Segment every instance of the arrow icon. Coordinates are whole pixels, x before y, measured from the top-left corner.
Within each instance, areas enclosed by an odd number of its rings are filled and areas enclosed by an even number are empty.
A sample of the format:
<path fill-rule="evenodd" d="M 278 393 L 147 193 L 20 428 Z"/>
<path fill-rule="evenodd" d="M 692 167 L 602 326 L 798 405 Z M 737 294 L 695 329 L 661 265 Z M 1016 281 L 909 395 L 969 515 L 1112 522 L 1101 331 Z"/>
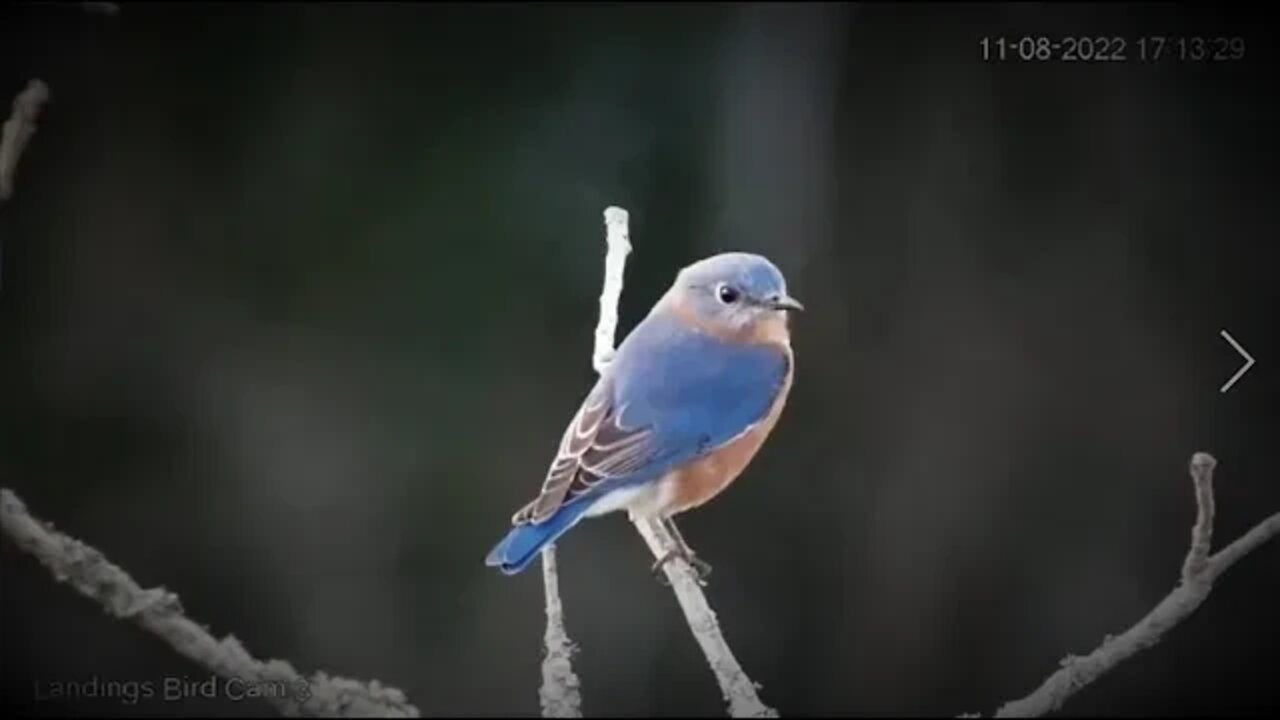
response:
<path fill-rule="evenodd" d="M 1221 330 L 1220 334 L 1239 354 L 1245 358 L 1246 362 L 1220 389 L 1220 393 L 1226 393 L 1255 362 L 1254 358 L 1248 354 L 1234 338 L 1225 330 Z"/>

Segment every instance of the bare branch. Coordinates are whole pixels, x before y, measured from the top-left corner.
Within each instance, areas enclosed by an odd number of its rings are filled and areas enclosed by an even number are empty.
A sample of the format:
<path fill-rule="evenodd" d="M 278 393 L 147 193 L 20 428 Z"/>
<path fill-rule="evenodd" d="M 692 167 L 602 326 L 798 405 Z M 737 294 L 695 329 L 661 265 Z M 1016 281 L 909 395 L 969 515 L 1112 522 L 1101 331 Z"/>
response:
<path fill-rule="evenodd" d="M 547 623 L 544 639 L 546 648 L 546 655 L 542 665 L 543 683 L 540 689 L 540 695 L 543 717 L 572 718 L 582 717 L 581 708 L 580 681 L 573 671 L 570 658 L 574 649 L 564 627 L 563 609 L 558 590 L 558 580 L 554 544 L 548 546 L 542 551 L 544 587 L 545 591 Z"/>
<path fill-rule="evenodd" d="M 761 701 L 757 694 L 757 686 L 741 667 L 721 632 L 717 617 L 705 597 L 691 567 L 677 553 L 664 564 L 664 570 L 694 636 L 702 650 L 728 704 L 730 717 L 778 717 L 778 713 Z M 633 522 L 656 559 L 667 557 L 676 544 L 661 522 L 652 519 L 634 518 Z"/>
<path fill-rule="evenodd" d="M 1193 480 L 1195 496 L 1197 504 L 1197 517 L 1192 529 L 1191 544 L 1182 569 L 1182 580 L 1184 584 L 1191 583 L 1203 570 L 1208 560 L 1211 549 L 1215 507 L 1212 482 L 1216 461 L 1210 454 L 1198 452 L 1193 455 L 1189 468 Z"/>
<path fill-rule="evenodd" d="M 0 488 L 0 528 L 18 547 L 37 558 L 61 582 L 67 582 L 81 594 L 99 602 L 113 617 L 129 620 L 163 640 L 183 656 L 227 679 L 271 684 L 288 692 L 265 693 L 263 698 L 286 716 L 355 717 L 416 717 L 420 714 L 399 689 L 382 686 L 377 680 L 367 683 L 318 672 L 304 679 L 286 660 L 256 660 L 233 635 L 217 641 L 205 628 L 187 617 L 177 596 L 162 587 L 143 589 L 122 569 L 109 561 L 101 552 L 48 526 L 30 515 L 21 500 L 9 490 Z"/>
<path fill-rule="evenodd" d="M 49 100 L 50 94 L 49 88 L 42 80 L 32 79 L 24 90 L 17 95 L 12 104 L 12 115 L 4 124 L 0 140 L 0 201 L 8 200 L 13 193 L 15 176 L 19 160 L 27 145 L 36 130 L 36 122 L 43 105 Z"/>
<path fill-rule="evenodd" d="M 1100 647 L 1085 657 L 1069 656 L 1061 662 L 1061 667 L 1028 696 L 1005 704 L 997 710 L 996 717 L 1037 717 L 1057 710 L 1067 699 L 1129 657 L 1158 643 L 1166 633 L 1191 615 L 1208 597 L 1217 578 L 1243 556 L 1280 534 L 1280 512 L 1272 515 L 1226 548 L 1214 555 L 1209 555 L 1213 530 L 1214 512 L 1213 478 L 1216 461 L 1209 453 L 1197 452 L 1189 463 L 1197 504 L 1197 519 L 1193 527 L 1191 545 L 1184 562 L 1180 584 L 1143 618 L 1121 635 L 1107 638 Z"/>
<path fill-rule="evenodd" d="M 629 215 L 626 210 L 615 206 L 605 209 L 606 237 L 607 248 L 603 288 L 599 299 L 600 309 L 599 319 L 595 333 L 595 344 L 593 356 L 593 366 L 597 373 L 602 373 L 612 359 L 615 351 L 616 328 L 618 320 L 618 305 L 623 287 L 623 278 L 627 257 L 632 249 L 629 236 Z"/>
<path fill-rule="evenodd" d="M 1213 555 L 1202 574 L 1202 580 L 1211 583 L 1240 559 L 1274 537 L 1280 537 L 1280 512 L 1277 512 L 1263 521 L 1225 548 Z"/>
<path fill-rule="evenodd" d="M 580 683 L 570 664 L 573 647 L 564 627 L 563 609 L 558 590 L 558 575 L 554 545 L 548 545 L 542 552 L 544 588 L 547 622 L 545 636 L 546 653 L 543 664 L 543 682 L 540 692 L 543 717 L 581 717 Z M 592 363 L 596 373 L 603 373 L 613 356 L 618 317 L 617 308 L 622 289 L 626 258 L 631 250 L 628 233 L 628 214 L 623 208 L 609 207 L 604 211 L 607 247 L 603 288 L 599 299 L 600 309 L 594 340 Z"/>

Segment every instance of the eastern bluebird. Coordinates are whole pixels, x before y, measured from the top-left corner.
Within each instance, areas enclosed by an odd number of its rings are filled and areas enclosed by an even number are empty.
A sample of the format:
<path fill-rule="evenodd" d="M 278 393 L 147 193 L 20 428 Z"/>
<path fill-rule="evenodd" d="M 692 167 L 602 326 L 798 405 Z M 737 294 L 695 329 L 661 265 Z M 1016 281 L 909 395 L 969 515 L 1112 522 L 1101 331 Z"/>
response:
<path fill-rule="evenodd" d="M 768 258 L 746 253 L 724 253 L 704 259 L 681 270 L 672 286 L 625 339 L 566 429 L 538 496 L 513 515 L 511 531 L 489 552 L 485 562 L 509 575 L 523 571 L 546 545 L 555 541 L 581 519 L 624 509 L 633 517 L 658 517 L 677 539 L 679 553 L 704 576 L 711 569 L 692 554 L 670 518 L 706 502 L 724 490 L 750 462 L 778 420 L 792 384 L 795 360 L 790 346 L 787 312 L 803 310 L 802 304 L 788 295 L 784 276 Z M 670 557 L 654 564 L 655 572 Z"/>

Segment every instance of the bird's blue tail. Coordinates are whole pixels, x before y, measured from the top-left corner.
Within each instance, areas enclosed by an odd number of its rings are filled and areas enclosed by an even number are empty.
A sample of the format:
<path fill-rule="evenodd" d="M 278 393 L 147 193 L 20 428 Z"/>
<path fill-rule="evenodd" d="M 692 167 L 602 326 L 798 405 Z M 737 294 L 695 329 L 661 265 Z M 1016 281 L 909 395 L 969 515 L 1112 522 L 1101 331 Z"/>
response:
<path fill-rule="evenodd" d="M 580 501 L 563 507 L 549 518 L 538 524 L 527 524 L 513 527 L 501 541 L 490 551 L 485 560 L 486 565 L 498 567 L 504 574 L 513 575 L 525 570 L 542 548 L 553 542 L 575 525 L 590 504 Z"/>

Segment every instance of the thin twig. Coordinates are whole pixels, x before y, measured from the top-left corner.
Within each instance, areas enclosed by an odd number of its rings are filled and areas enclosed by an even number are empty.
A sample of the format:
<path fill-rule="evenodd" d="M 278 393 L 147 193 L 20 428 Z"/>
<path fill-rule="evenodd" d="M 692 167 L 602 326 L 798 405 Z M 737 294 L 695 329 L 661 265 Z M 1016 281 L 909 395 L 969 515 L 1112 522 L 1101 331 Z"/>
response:
<path fill-rule="evenodd" d="M 623 286 L 623 280 L 627 258 L 632 249 L 629 232 L 629 213 L 620 207 L 612 206 L 604 211 L 607 245 L 604 280 L 599 302 L 599 318 L 595 334 L 595 343 L 593 355 L 593 367 L 598 374 L 602 373 L 614 357 L 616 330 L 618 319 L 618 306 Z"/>
<path fill-rule="evenodd" d="M 110 562 L 101 552 L 54 529 L 30 515 L 21 500 L 9 490 L 0 488 L 0 528 L 18 547 L 37 558 L 61 582 L 67 582 L 81 594 L 99 602 L 113 617 L 129 620 L 168 643 L 176 652 L 227 679 L 263 689 L 262 697 L 285 716 L 354 717 L 418 717 L 418 711 L 398 689 L 383 686 L 376 680 L 367 683 L 318 672 L 304 679 L 286 660 L 256 660 L 233 635 L 217 640 L 205 628 L 187 617 L 177 596 L 161 587 L 143 589 L 121 568 Z"/>
<path fill-rule="evenodd" d="M 676 543 L 662 523 L 653 519 L 635 518 L 633 522 L 655 558 L 670 557 L 664 565 L 664 570 L 693 634 L 715 675 L 732 717 L 778 717 L 778 713 L 760 700 L 757 693 L 757 686 L 741 667 L 724 637 L 715 614 L 705 597 L 691 567 L 678 555 L 669 555 Z"/>
<path fill-rule="evenodd" d="M 13 193 L 15 175 L 20 158 L 37 127 L 36 123 L 43 105 L 48 102 L 50 95 L 49 87 L 40 79 L 31 79 L 23 91 L 16 96 L 12 104 L 12 114 L 4 124 L 0 139 L 0 201 L 8 200 Z"/>
<path fill-rule="evenodd" d="M 581 717 L 581 699 L 578 677 L 573 673 L 570 658 L 574 648 L 564 627 L 563 610 L 558 591 L 558 573 L 555 557 L 555 548 L 553 543 L 542 550 L 542 557 L 547 626 L 544 634 L 546 650 L 542 669 L 543 679 L 540 694 L 543 717 Z M 592 365 L 597 374 L 603 373 L 613 357 L 618 315 L 617 308 L 622 289 L 626 258 L 631 250 L 628 234 L 628 214 L 623 208 L 609 207 L 604 212 L 606 228 L 606 252 L 603 288 L 599 300 L 600 311 L 594 338 Z"/>
<path fill-rule="evenodd" d="M 44 104 L 48 102 L 50 95 L 49 88 L 42 80 L 32 79 L 26 88 L 16 96 L 12 104 L 12 114 L 0 130 L 0 202 L 8 200 L 12 195 L 18 162 L 29 141 L 36 131 L 36 121 Z M 0 238 L 0 288 L 3 288 L 3 238 Z"/>
<path fill-rule="evenodd" d="M 582 717 L 581 708 L 580 681 L 573 671 L 570 658 L 573 652 L 573 647 L 564 626 L 563 609 L 558 589 L 558 580 L 554 544 L 542 550 L 543 575 L 546 603 L 547 624 L 544 638 L 546 653 L 542 666 L 543 681 L 540 691 L 542 717 L 569 718 Z"/>
<path fill-rule="evenodd" d="M 1197 518 L 1193 527 L 1191 544 L 1184 562 L 1180 584 L 1149 613 L 1121 635 L 1107 638 L 1100 647 L 1084 657 L 1067 656 L 1061 663 L 1061 667 L 1028 696 L 1005 704 L 997 710 L 996 717 L 1038 717 L 1057 710 L 1067 699 L 1126 659 L 1160 641 L 1165 634 L 1192 614 L 1208 597 L 1215 581 L 1238 560 L 1270 539 L 1280 534 L 1280 513 L 1273 514 L 1223 550 L 1210 556 L 1214 517 L 1213 477 L 1216 461 L 1209 453 L 1197 452 L 1189 463 L 1197 504 Z"/>
<path fill-rule="evenodd" d="M 1215 498 L 1213 490 L 1213 473 L 1217 461 L 1207 453 L 1199 452 L 1193 455 L 1189 468 L 1193 481 L 1195 497 L 1197 505 L 1197 517 L 1192 529 L 1190 548 L 1184 561 L 1181 577 L 1183 584 L 1190 584 L 1202 573 L 1210 556 L 1215 515 Z"/>

